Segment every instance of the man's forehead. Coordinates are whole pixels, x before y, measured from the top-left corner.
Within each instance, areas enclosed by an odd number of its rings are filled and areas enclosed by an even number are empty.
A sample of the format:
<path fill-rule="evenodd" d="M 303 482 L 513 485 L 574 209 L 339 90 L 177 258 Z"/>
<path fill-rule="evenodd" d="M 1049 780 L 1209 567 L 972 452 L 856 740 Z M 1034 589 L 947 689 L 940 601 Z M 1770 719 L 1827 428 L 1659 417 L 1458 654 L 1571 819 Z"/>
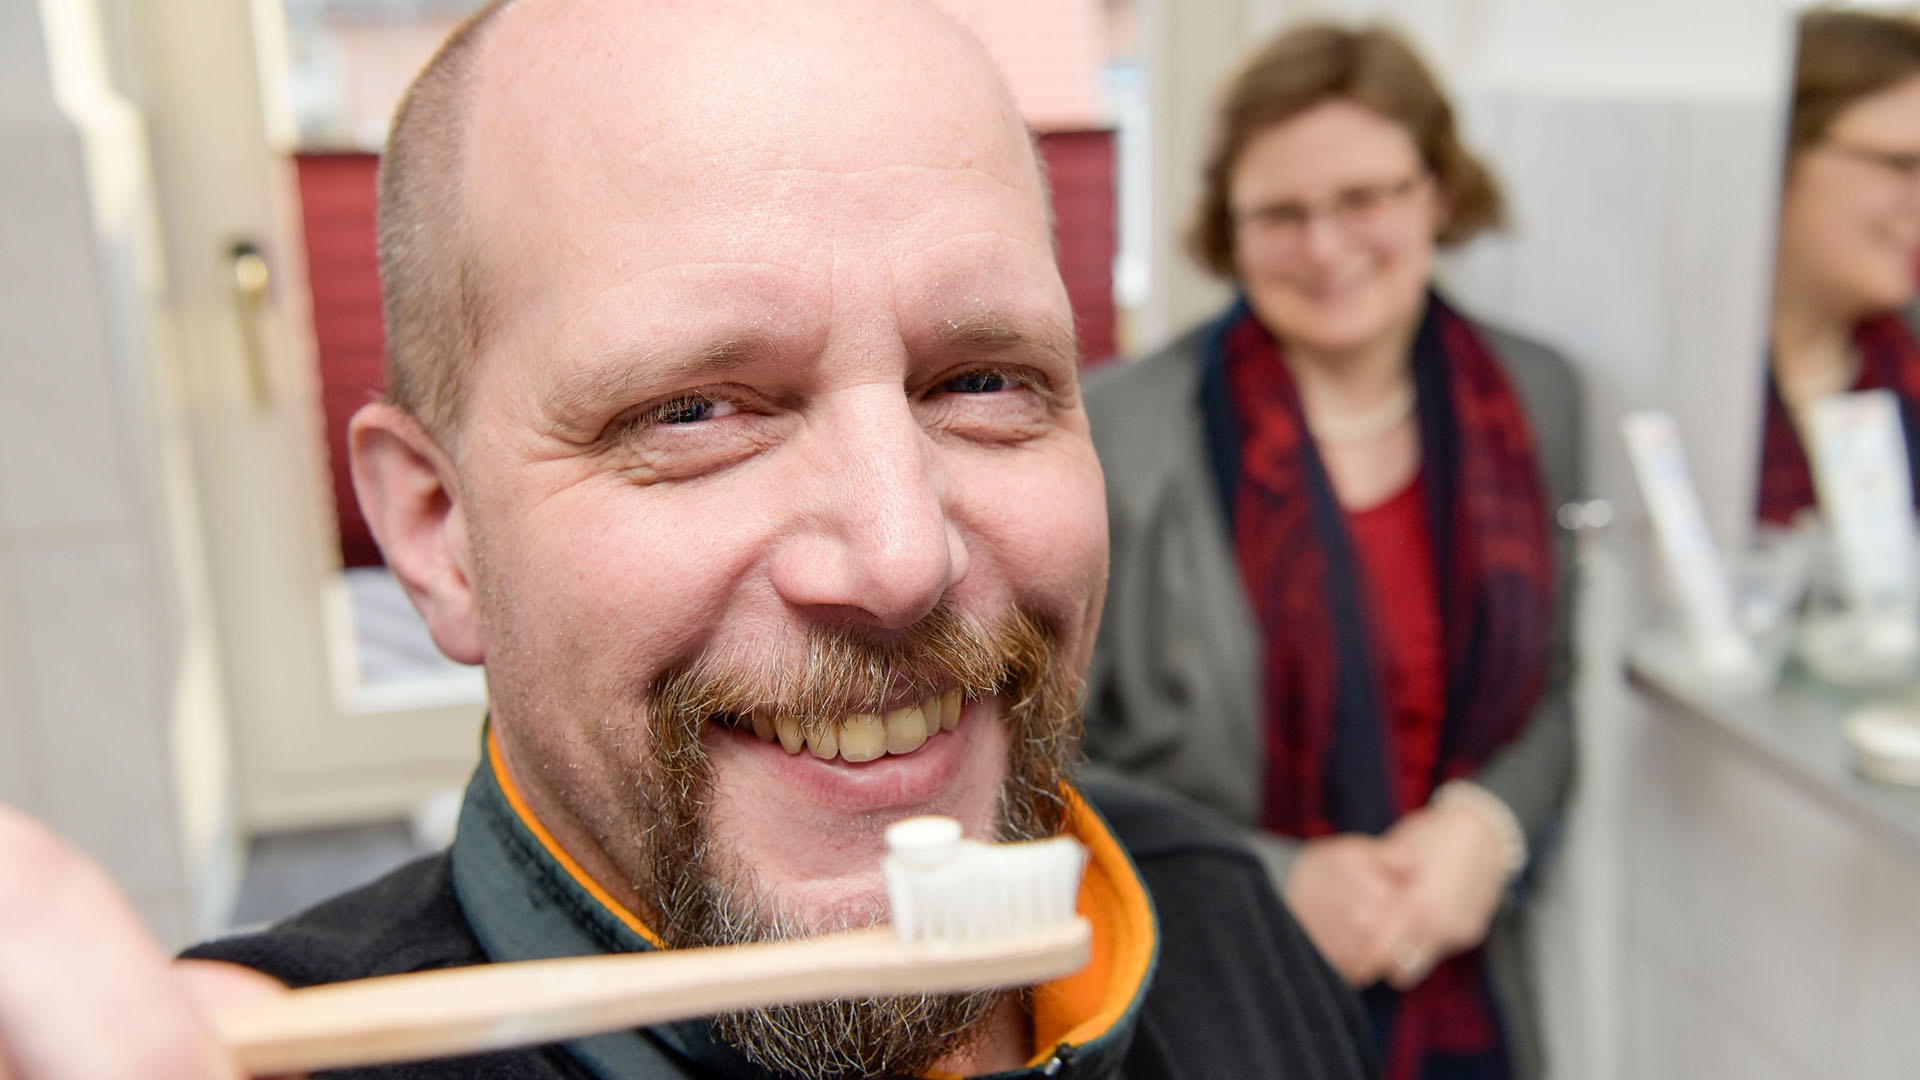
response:
<path fill-rule="evenodd" d="M 598 304 L 597 290 L 642 282 L 654 298 L 686 297 L 679 279 L 700 277 L 701 308 L 719 299 L 713 286 L 800 298 L 780 282 L 828 282 L 818 271 L 835 249 L 909 268 L 929 260 L 961 271 L 944 283 L 966 293 L 981 273 L 1025 281 L 1051 265 L 1043 190 L 1031 148 L 1010 96 L 972 38 L 939 15 L 899 0 L 821 4 L 700 4 L 519 0 L 492 32 L 476 84 L 464 183 L 467 226 L 496 313 L 520 314 L 564 303 L 577 326 L 597 306 L 630 318 L 632 304 Z M 1008 276 L 1005 259 L 1021 259 L 1021 272 Z"/>
<path fill-rule="evenodd" d="M 906 0 L 833 0 L 821 3 L 707 2 L 698 4 L 523 0 L 502 14 L 500 25 L 489 36 L 474 94 L 475 145 L 483 161 L 492 151 L 510 151 L 523 162 L 525 151 L 548 150 L 583 158 L 596 149 L 625 154 L 638 166 L 671 155 L 726 152 L 764 140 L 784 142 L 806 167 L 805 150 L 834 153 L 837 163 L 858 168 L 863 150 L 879 165 L 919 155 L 931 161 L 1008 148 L 983 144 L 969 153 L 940 129 L 958 127 L 1018 146 L 1021 127 L 1010 96 L 973 38 L 936 11 Z M 1023 153 L 1012 155 L 1023 166 L 1032 160 Z"/>
<path fill-rule="evenodd" d="M 754 229 L 825 230 L 820 212 L 776 221 L 778 204 L 795 205 L 823 178 L 864 178 L 866 194 L 882 199 L 929 176 L 966 177 L 926 195 L 946 200 L 956 218 L 990 212 L 1010 230 L 1046 235 L 1044 197 L 1032 150 L 1009 93 L 974 40 L 938 12 L 904 0 L 836 0 L 826 3 L 703 2 L 699 4 L 519 0 L 490 32 L 473 91 L 463 190 L 474 246 L 488 273 L 556 283 L 589 253 L 648 261 L 653 238 L 704 231 L 737 255 L 753 247 Z M 853 182 L 835 188 L 836 208 L 851 221 L 868 217 L 848 202 L 864 190 Z M 609 230 L 630 230 L 617 245 L 607 240 Z"/>

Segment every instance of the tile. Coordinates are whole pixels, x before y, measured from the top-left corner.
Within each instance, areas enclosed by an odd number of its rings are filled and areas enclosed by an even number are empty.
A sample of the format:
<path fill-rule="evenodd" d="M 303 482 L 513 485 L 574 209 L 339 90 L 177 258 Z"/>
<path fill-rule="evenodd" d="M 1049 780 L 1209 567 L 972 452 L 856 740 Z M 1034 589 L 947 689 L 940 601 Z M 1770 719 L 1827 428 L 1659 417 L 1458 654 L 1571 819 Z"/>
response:
<path fill-rule="evenodd" d="M 102 525 L 125 517 L 128 495 L 121 471 L 123 412 L 137 405 L 116 374 L 109 328 L 118 316 L 106 294 L 96 245 L 77 241 L 95 235 L 79 145 L 71 131 L 38 127 L 5 132 L 0 142 L 0 206 L 35 208 L 33 213 L 0 215 L 0 280 L 7 283 L 6 303 L 0 305 L 0 530 L 15 533 Z"/>
<path fill-rule="evenodd" d="M 1852 825 L 1761 766 L 1676 718 L 1656 716 L 1641 760 L 1632 834 L 1633 862 L 1628 871 L 1630 932 L 1695 984 L 1710 988 L 1749 1029 L 1762 1032 L 1796 1060 L 1830 1065 L 1850 1061 L 1855 1049 L 1845 1033 L 1854 980 L 1849 937 L 1866 901 L 1865 877 L 1875 851 Z"/>
<path fill-rule="evenodd" d="M 50 824 L 105 865 L 123 885 L 138 892 L 177 887 L 182 870 L 171 757 L 167 736 L 170 702 L 158 689 L 150 583 L 136 573 L 131 542 L 96 542 L 19 551 L 13 563 L 26 639 L 26 693 L 23 698 L 44 754 L 42 775 Z"/>
<path fill-rule="evenodd" d="M 1646 953 L 1639 953 L 1631 965 L 1629 1069 L 1624 1074 L 1638 1080 L 1696 1080 L 1739 1077 L 1743 1080 L 1803 1080 L 1828 1074 L 1812 1072 L 1758 1032 L 1743 1027 L 1738 1018 L 1710 993 Z"/>
<path fill-rule="evenodd" d="M 1463 304 L 1562 348 L 1581 369 L 1590 417 L 1589 486 L 1625 511 L 1638 506 L 1638 492 L 1611 420 L 1626 409 L 1658 406 L 1677 412 L 1684 430 L 1701 433 L 1695 468 L 1713 526 L 1742 536 L 1751 480 L 1749 435 L 1757 425 L 1760 341 L 1767 301 L 1778 117 L 1769 101 L 1560 93 L 1525 84 L 1463 86 L 1459 102 L 1464 122 L 1511 199 L 1512 230 L 1480 240 L 1441 261 L 1441 279 Z"/>
<path fill-rule="evenodd" d="M 0 803 L 31 813 L 37 813 L 38 801 L 28 786 L 28 767 L 18 715 L 11 700 L 12 692 L 10 673 L 5 670 L 4 659 L 0 659 Z"/>
<path fill-rule="evenodd" d="M 1743 536 L 1750 523 L 1759 429 L 1778 194 L 1774 168 L 1747 172 L 1738 163 L 1775 161 L 1780 122 L 1772 102 L 1695 103 L 1677 112 L 1668 136 L 1677 168 L 1668 191 L 1667 226 L 1676 240 L 1663 251 L 1653 277 L 1665 302 L 1662 355 L 1679 360 L 1664 365 L 1662 403 L 1673 411 L 1687 439 L 1688 458 L 1714 531 L 1729 540 Z"/>
<path fill-rule="evenodd" d="M 19 112 L 31 111 L 36 104 L 43 110 L 50 111 L 55 107 L 47 98 L 47 87 L 50 81 L 43 26 L 38 5 L 9 4 L 0 6 L 0 100 L 8 100 Z"/>
<path fill-rule="evenodd" d="M 1530 932 L 1548 1055 L 1558 1080 L 1607 1080 L 1624 1075 L 1625 1032 L 1624 955 L 1626 889 L 1623 873 L 1627 848 L 1627 811 L 1634 798 L 1633 740 L 1645 725 L 1644 707 L 1622 680 L 1621 641 L 1633 622 L 1619 554 L 1601 545 L 1582 546 L 1582 570 L 1586 591 L 1580 614 L 1576 707 L 1583 722 L 1578 725 L 1577 777 L 1557 850 L 1530 906 Z"/>
<path fill-rule="evenodd" d="M 1920 953 L 1920 915 L 1915 902 L 1920 896 L 1920 868 L 1905 858 L 1887 858 L 1875 870 L 1869 914 L 1860 922 L 1854 947 L 1857 976 L 1855 1011 L 1855 1041 L 1859 1047 L 1858 1076 L 1863 1080 L 1904 1080 L 1915 1075 L 1920 1058 Z"/>
<path fill-rule="evenodd" d="M 18 605 L 13 586 L 12 561 L 14 556 L 11 548 L 0 543 L 0 802 L 36 815 L 44 812 L 33 776 L 37 757 L 34 741 L 25 729 L 27 716 L 18 703 L 23 690 L 20 672 L 24 666 L 18 622 Z"/>
<path fill-rule="evenodd" d="M 1646 178 L 1661 170 L 1658 111 L 1635 103 L 1494 91 L 1468 101 L 1467 110 L 1479 114 L 1483 149 L 1513 199 L 1514 230 L 1479 241 L 1447 263 L 1448 284 L 1460 284 L 1465 298 L 1501 312 L 1501 318 L 1535 329 L 1584 358 L 1633 358 L 1619 375 L 1636 377 L 1655 368 L 1651 352 L 1658 343 L 1660 312 L 1646 284 L 1646 268 L 1656 262 L 1663 240 L 1660 228 L 1662 192 Z M 1607 206 L 1610 214 L 1569 213 L 1571 207 Z"/>

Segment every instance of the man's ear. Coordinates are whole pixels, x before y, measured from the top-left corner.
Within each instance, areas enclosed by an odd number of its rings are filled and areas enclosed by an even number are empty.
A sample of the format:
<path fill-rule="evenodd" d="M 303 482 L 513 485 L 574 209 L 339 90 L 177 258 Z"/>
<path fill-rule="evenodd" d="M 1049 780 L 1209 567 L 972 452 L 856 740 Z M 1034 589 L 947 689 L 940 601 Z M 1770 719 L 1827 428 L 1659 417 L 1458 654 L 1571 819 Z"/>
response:
<path fill-rule="evenodd" d="M 449 455 L 419 421 L 406 411 L 384 402 L 363 406 L 351 420 L 348 436 L 352 478 L 361 509 L 389 566 L 423 616 L 437 646 L 454 661 L 481 664 L 485 658 L 472 575 L 473 562 L 457 474 Z"/>

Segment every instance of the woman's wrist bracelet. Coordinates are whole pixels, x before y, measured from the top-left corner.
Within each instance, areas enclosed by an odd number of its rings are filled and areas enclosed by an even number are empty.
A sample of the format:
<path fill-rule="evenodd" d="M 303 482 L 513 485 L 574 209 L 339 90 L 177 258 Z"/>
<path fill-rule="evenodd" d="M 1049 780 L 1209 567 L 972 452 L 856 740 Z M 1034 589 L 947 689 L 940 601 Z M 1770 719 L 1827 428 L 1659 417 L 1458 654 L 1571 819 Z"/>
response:
<path fill-rule="evenodd" d="M 1511 881 L 1525 867 L 1528 857 L 1528 847 L 1524 832 L 1512 810 L 1497 796 L 1478 784 L 1464 779 L 1454 779 L 1444 783 L 1436 789 L 1430 801 L 1433 807 L 1461 806 L 1476 814 L 1492 829 L 1501 848 L 1501 862 L 1507 881 Z"/>

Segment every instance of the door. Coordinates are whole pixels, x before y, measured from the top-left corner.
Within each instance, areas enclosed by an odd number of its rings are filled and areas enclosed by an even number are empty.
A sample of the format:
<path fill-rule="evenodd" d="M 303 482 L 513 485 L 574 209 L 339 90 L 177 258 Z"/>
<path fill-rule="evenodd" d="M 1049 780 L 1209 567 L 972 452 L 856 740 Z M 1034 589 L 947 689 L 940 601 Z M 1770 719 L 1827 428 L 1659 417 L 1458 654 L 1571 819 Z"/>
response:
<path fill-rule="evenodd" d="M 401 815 L 426 794 L 462 782 L 476 758 L 483 699 L 478 678 L 370 689 L 359 685 L 330 494 L 293 171 L 293 127 L 284 96 L 287 44 L 280 0 L 134 0 L 123 42 L 142 85 L 136 90 L 149 124 L 166 279 L 162 320 L 183 379 L 185 437 L 193 467 L 219 668 L 232 735 L 238 812 L 243 832 Z"/>

